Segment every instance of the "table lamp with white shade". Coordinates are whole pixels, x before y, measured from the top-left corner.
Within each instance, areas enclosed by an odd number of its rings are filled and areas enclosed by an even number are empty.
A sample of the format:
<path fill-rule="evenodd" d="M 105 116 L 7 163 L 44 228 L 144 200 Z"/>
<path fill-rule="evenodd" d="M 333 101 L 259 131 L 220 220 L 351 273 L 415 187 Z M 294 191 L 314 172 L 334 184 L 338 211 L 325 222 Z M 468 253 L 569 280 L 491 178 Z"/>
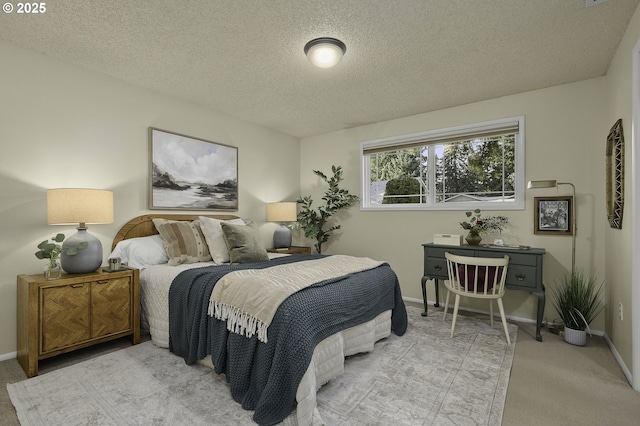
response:
<path fill-rule="evenodd" d="M 297 220 L 297 202 L 279 202 L 275 203 L 267 203 L 267 221 L 274 222 L 280 222 L 280 227 L 274 231 L 274 248 L 287 248 L 291 247 L 292 239 L 292 234 L 290 229 L 286 227 L 285 222 L 293 222 Z"/>
<path fill-rule="evenodd" d="M 66 225 L 78 224 L 78 232 L 65 240 L 62 246 L 61 265 L 63 270 L 68 273 L 88 273 L 97 270 L 103 262 L 103 249 L 100 240 L 87 232 L 86 224 L 106 224 L 113 223 L 114 217 L 113 192 L 104 190 L 77 188 L 60 188 L 47 190 L 47 218 L 48 224 Z M 79 248 L 76 253 L 72 248 Z"/>

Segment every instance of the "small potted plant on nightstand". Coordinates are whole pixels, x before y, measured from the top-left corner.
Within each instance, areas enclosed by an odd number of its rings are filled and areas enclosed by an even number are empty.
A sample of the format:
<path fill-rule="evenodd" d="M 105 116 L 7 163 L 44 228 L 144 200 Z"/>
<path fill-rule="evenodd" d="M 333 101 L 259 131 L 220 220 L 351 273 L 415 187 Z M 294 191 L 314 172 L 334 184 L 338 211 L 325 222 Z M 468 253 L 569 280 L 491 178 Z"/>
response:
<path fill-rule="evenodd" d="M 601 291 L 604 283 L 598 283 L 596 273 L 587 273 L 577 270 L 569 274 L 565 275 L 551 292 L 554 306 L 563 321 L 565 328 L 564 338 L 568 343 L 580 346 L 586 345 L 586 332 L 590 332 L 589 325 L 604 309 L 604 303 L 601 296 Z"/>
<path fill-rule="evenodd" d="M 62 270 L 59 258 L 63 250 L 61 245 L 56 243 L 62 243 L 65 238 L 64 234 L 59 233 L 50 240 L 52 241 L 46 240 L 41 242 L 37 247 L 39 250 L 34 255 L 39 259 L 48 259 L 44 272 L 44 275 L 47 280 L 52 280 L 59 279 L 61 276 Z M 78 253 L 78 250 L 85 248 L 89 244 L 86 242 L 80 242 L 77 246 L 66 249 L 66 255 L 74 255 Z"/>

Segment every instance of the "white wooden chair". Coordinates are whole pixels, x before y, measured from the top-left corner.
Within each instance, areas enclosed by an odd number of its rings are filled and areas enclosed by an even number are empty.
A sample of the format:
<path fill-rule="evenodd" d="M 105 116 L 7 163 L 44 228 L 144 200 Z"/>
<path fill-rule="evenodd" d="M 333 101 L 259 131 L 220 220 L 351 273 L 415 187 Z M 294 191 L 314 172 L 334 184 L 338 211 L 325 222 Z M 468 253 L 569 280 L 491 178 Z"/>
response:
<path fill-rule="evenodd" d="M 445 256 L 447 263 L 449 281 L 445 281 L 447 293 L 444 309 L 443 321 L 446 320 L 450 294 L 454 292 L 455 296 L 452 325 L 451 326 L 451 337 L 453 337 L 460 300 L 461 296 L 480 299 L 488 299 L 490 304 L 490 322 L 493 327 L 493 299 L 497 301 L 507 342 L 511 344 L 502 301 L 505 290 L 505 283 L 509 259 L 506 255 L 502 258 L 490 258 L 459 256 L 446 252 Z"/>

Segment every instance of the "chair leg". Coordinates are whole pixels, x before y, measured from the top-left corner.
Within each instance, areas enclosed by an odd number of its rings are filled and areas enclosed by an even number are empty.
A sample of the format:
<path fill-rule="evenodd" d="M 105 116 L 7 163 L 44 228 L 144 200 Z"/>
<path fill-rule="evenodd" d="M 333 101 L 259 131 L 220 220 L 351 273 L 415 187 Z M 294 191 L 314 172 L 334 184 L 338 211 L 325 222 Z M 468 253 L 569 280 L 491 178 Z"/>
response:
<path fill-rule="evenodd" d="M 453 337 L 456 322 L 459 305 L 460 299 L 460 295 L 456 294 L 454 305 L 453 315 L 452 322 L 450 337 Z"/>
<path fill-rule="evenodd" d="M 505 334 L 507 342 L 509 345 L 511 344 L 509 335 L 508 328 L 505 316 L 503 304 L 501 298 L 498 298 L 497 301 L 502 321 Z"/>
<path fill-rule="evenodd" d="M 494 325 L 493 305 L 493 299 L 489 299 L 490 307 L 490 326 L 493 327 Z"/>
<path fill-rule="evenodd" d="M 447 289 L 447 292 L 444 306 L 444 310 L 443 321 L 446 321 L 446 318 L 448 307 L 450 295 L 450 293 Z"/>

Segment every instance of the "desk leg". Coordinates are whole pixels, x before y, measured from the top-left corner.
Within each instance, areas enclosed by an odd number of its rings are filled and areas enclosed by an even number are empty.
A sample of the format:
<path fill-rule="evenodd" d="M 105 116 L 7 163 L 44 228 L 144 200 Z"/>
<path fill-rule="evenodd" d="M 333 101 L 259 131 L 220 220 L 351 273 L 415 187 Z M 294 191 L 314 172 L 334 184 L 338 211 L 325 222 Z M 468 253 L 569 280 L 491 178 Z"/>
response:
<path fill-rule="evenodd" d="M 533 292 L 531 293 L 538 297 L 537 321 L 536 332 L 536 341 L 542 341 L 541 333 L 541 329 L 543 320 L 544 310 L 546 301 L 545 290 L 544 292 L 544 286 L 542 292 Z"/>
<path fill-rule="evenodd" d="M 422 293 L 423 297 L 424 312 L 422 314 L 421 312 L 421 316 L 427 316 L 427 298 L 426 281 L 429 279 L 425 276 L 423 276 L 421 280 Z"/>
<path fill-rule="evenodd" d="M 423 316 L 427 316 L 427 296 L 426 281 L 430 278 L 423 276 L 421 280 L 422 292 L 423 297 L 424 311 L 421 315 Z M 439 307 L 439 290 L 438 279 L 433 279 L 435 288 L 435 292 L 436 300 L 433 307 Z"/>

